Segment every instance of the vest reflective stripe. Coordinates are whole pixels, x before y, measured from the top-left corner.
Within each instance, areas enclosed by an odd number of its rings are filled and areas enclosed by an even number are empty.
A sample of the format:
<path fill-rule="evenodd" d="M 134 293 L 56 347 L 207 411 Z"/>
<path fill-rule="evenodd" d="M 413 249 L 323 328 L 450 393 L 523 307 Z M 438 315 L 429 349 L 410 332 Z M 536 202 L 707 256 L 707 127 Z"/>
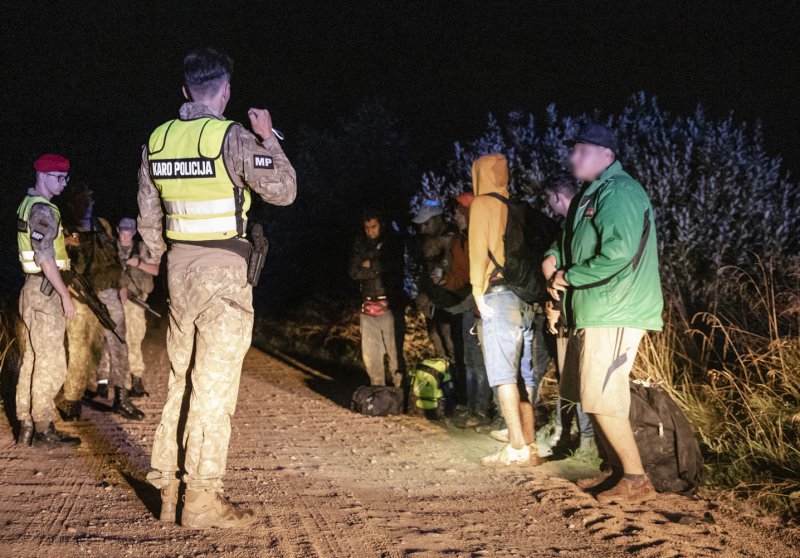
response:
<path fill-rule="evenodd" d="M 173 232 L 173 238 L 179 235 L 183 238 L 189 239 L 190 235 L 210 233 L 218 233 L 236 228 L 236 219 L 233 215 L 227 217 L 193 218 L 176 219 L 169 217 L 167 219 L 167 229 Z"/>
<path fill-rule="evenodd" d="M 24 198 L 17 211 L 18 222 L 25 225 L 25 230 L 18 230 L 17 234 L 19 258 L 23 271 L 28 274 L 41 273 L 42 269 L 34 262 L 34 251 L 32 245 L 31 234 L 29 219 L 31 208 L 35 205 L 40 203 L 49 206 L 53 211 L 58 221 L 58 227 L 56 236 L 53 241 L 56 266 L 61 270 L 70 270 L 70 261 L 66 249 L 61 223 L 59 209 L 50 201 L 40 196 L 33 196 L 29 195 Z"/>
<path fill-rule="evenodd" d="M 168 214 L 175 214 L 200 216 L 217 215 L 226 215 L 235 216 L 236 206 L 234 198 L 232 197 L 227 199 L 206 201 L 165 201 L 164 205 Z"/>
<path fill-rule="evenodd" d="M 168 239 L 191 242 L 228 239 L 243 236 L 246 229 L 246 214 L 250 207 L 251 199 L 249 190 L 238 186 L 229 175 L 223 157 L 223 148 L 226 135 L 233 122 L 204 117 L 196 120 L 175 120 L 167 122 L 154 131 L 148 143 L 148 157 L 150 164 L 151 177 L 161 196 L 166 215 L 166 235 Z"/>

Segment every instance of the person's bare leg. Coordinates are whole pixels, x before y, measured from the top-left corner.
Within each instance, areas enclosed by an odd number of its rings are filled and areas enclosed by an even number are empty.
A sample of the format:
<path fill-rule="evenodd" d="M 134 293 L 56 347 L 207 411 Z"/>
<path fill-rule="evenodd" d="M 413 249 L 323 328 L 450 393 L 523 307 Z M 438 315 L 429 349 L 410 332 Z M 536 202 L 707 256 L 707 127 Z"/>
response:
<path fill-rule="evenodd" d="M 509 441 L 513 449 L 522 449 L 526 445 L 522 430 L 520 397 L 518 388 L 516 384 L 505 384 L 497 387 L 499 401 L 502 414 L 507 426 L 509 434 Z"/>
<path fill-rule="evenodd" d="M 526 388 L 527 394 L 527 401 L 520 400 L 520 417 L 522 434 L 525 444 L 529 445 L 535 442 L 535 424 L 534 409 L 532 404 L 534 388 Z"/>
<path fill-rule="evenodd" d="M 629 419 L 604 415 L 594 414 L 595 423 L 599 426 L 606 440 L 622 465 L 624 473 L 632 475 L 645 475 L 644 470 Z M 609 455 L 610 460 L 615 459 Z"/>

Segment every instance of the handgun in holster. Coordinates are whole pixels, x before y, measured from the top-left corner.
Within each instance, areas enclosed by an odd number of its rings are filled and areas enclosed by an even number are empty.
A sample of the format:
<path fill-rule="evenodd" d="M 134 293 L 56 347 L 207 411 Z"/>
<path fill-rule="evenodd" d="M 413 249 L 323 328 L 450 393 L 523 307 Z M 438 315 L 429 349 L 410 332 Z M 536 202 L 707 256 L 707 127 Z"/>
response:
<path fill-rule="evenodd" d="M 257 223 L 253 226 L 251 235 L 252 239 L 251 250 L 248 262 L 247 279 L 249 284 L 255 287 L 258 283 L 265 264 L 269 243 L 264 234 L 263 228 L 261 224 Z"/>
<path fill-rule="evenodd" d="M 52 295 L 55 289 L 54 286 L 42 272 L 42 281 L 40 287 L 40 291 L 43 295 L 48 297 Z M 61 277 L 65 284 L 69 284 L 71 279 L 71 272 L 67 270 L 68 271 L 60 271 Z"/>

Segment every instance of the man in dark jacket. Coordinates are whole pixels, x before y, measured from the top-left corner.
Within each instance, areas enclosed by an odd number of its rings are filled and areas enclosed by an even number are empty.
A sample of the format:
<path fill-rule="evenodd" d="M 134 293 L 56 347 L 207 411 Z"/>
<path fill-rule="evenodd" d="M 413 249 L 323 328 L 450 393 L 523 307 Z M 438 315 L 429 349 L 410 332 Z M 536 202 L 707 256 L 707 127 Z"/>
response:
<path fill-rule="evenodd" d="M 352 251 L 349 268 L 350 277 L 359 283 L 362 301 L 361 306 L 360 324 L 362 339 L 362 354 L 371 385 L 386 386 L 386 369 L 384 360 L 388 355 L 389 371 L 395 388 L 401 386 L 402 378 L 396 341 L 395 320 L 392 307 L 399 295 L 399 286 L 402 276 L 402 259 L 380 215 L 377 211 L 367 210 L 362 219 L 364 234 L 355 239 Z"/>

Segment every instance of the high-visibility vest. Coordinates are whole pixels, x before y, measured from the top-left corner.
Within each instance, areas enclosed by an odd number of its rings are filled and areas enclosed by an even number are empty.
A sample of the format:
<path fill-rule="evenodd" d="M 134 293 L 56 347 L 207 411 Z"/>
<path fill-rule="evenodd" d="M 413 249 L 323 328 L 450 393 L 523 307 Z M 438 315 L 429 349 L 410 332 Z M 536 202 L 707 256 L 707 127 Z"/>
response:
<path fill-rule="evenodd" d="M 32 245 L 32 236 L 34 232 L 30 225 L 29 219 L 31 208 L 37 204 L 44 204 L 51 208 L 57 220 L 57 233 L 53 241 L 56 265 L 61 270 L 70 270 L 70 261 L 66 249 L 61 223 L 60 211 L 55 204 L 43 197 L 34 195 L 26 195 L 17 211 L 17 235 L 19 258 L 23 271 L 28 274 L 42 273 L 42 269 L 34 262 L 34 253 Z"/>
<path fill-rule="evenodd" d="M 192 120 L 171 120 L 158 127 L 151 135 L 148 144 L 148 155 L 150 175 L 160 194 L 166 212 L 166 235 L 168 239 L 181 242 L 215 241 L 245 237 L 247 214 L 251 201 L 249 188 L 237 186 L 229 174 L 224 162 L 223 149 L 226 134 L 234 122 L 208 117 Z"/>

